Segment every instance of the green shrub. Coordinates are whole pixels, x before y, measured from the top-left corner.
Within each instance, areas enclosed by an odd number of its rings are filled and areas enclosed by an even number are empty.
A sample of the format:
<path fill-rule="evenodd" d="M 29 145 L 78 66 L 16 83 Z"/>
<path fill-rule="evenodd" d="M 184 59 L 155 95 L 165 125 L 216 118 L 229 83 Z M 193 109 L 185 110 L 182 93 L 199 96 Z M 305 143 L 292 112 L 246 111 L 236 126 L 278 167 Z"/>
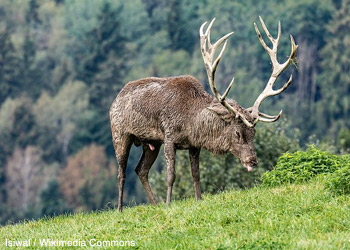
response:
<path fill-rule="evenodd" d="M 348 162 L 345 166 L 331 174 L 327 177 L 327 180 L 325 184 L 325 188 L 329 190 L 331 193 L 338 194 L 350 194 L 350 163 Z"/>
<path fill-rule="evenodd" d="M 281 156 L 277 164 L 273 170 L 265 173 L 262 177 L 262 184 L 268 186 L 274 186 L 287 183 L 303 183 L 309 180 L 318 175 L 323 174 L 332 173 L 341 168 L 344 164 L 349 158 L 333 155 L 331 153 L 322 151 L 315 146 L 311 144 L 306 151 L 298 151 L 292 154 L 287 152 Z"/>

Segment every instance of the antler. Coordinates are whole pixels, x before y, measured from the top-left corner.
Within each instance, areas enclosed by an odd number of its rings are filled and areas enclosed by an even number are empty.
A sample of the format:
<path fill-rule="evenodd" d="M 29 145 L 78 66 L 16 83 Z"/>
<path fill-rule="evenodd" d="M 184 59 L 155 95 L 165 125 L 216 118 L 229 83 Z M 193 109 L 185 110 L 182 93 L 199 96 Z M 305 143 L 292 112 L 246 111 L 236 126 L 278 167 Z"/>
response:
<path fill-rule="evenodd" d="M 215 17 L 210 23 L 205 33 L 204 34 L 203 30 L 207 22 L 203 23 L 200 29 L 200 33 L 201 51 L 208 77 L 209 83 L 211 90 L 218 101 L 224 106 L 232 113 L 235 113 L 236 117 L 240 117 L 245 124 L 249 127 L 255 126 L 247 120 L 244 115 L 237 110 L 226 102 L 225 100 L 228 94 L 228 93 L 232 86 L 234 81 L 234 76 L 232 79 L 228 87 L 222 96 L 218 93 L 215 81 L 215 73 L 218 65 L 222 57 L 225 50 L 227 43 L 227 39 L 234 33 L 231 32 L 222 37 L 213 45 L 211 44 L 210 39 L 210 31 L 213 24 L 215 20 Z M 214 55 L 217 49 L 224 42 L 225 42 L 217 58 L 214 61 Z"/>
<path fill-rule="evenodd" d="M 290 55 L 286 62 L 280 64 L 277 59 L 277 51 L 281 35 L 281 24 L 279 21 L 278 28 L 278 34 L 276 39 L 273 38 L 269 32 L 261 16 L 259 16 L 260 21 L 265 32 L 271 42 L 273 46 L 272 49 L 267 46 L 262 37 L 257 26 L 254 22 L 254 26 L 260 42 L 263 47 L 269 55 L 272 63 L 272 73 L 270 78 L 263 92 L 259 95 L 254 104 L 250 109 L 254 118 L 255 116 L 254 126 L 258 121 L 269 122 L 273 122 L 279 119 L 279 118 L 282 113 L 282 109 L 279 114 L 275 116 L 272 116 L 259 112 L 259 107 L 261 104 L 267 97 L 277 95 L 284 91 L 291 84 L 292 80 L 292 74 L 288 81 L 281 88 L 277 90 L 273 90 L 273 86 L 279 76 L 289 65 L 293 60 L 296 54 L 297 49 L 298 45 L 297 46 L 291 34 L 290 37 L 292 46 Z"/>

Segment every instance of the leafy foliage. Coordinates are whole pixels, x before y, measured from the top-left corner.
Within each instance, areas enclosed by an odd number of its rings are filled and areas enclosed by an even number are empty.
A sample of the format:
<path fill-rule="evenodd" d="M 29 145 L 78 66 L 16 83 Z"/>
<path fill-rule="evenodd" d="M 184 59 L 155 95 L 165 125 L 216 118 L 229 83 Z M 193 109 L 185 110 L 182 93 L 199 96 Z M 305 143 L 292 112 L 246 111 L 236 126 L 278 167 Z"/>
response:
<path fill-rule="evenodd" d="M 331 193 L 338 194 L 350 194 L 350 158 L 348 155 L 346 165 L 341 168 L 337 170 L 333 173 L 327 176 L 327 180 L 325 184 L 325 188 L 329 190 Z"/>
<path fill-rule="evenodd" d="M 4 102 L 7 97 L 15 96 L 19 92 L 17 84 L 13 84 L 18 73 L 18 69 L 16 66 L 18 62 L 15 52 L 14 46 L 11 40 L 10 31 L 10 27 L 6 27 L 2 30 L 0 30 L 0 61 L 6 62 L 0 69 L 0 104 Z"/>
<path fill-rule="evenodd" d="M 344 153 L 350 153 L 350 130 L 346 128 L 342 128 L 339 133 L 338 138 L 338 146 L 341 152 Z"/>
<path fill-rule="evenodd" d="M 271 171 L 265 173 L 262 177 L 262 184 L 268 186 L 275 186 L 287 183 L 303 183 L 308 181 L 318 175 L 323 174 L 333 173 L 334 172 L 343 166 L 345 158 L 326 152 L 319 150 L 316 146 L 312 145 L 305 151 L 299 151 L 292 153 L 287 152 L 281 156 L 275 168 Z"/>
<path fill-rule="evenodd" d="M 58 180 L 60 189 L 66 200 L 69 208 L 78 210 L 83 209 L 94 209 L 103 208 L 115 195 L 116 186 L 108 184 L 112 181 L 114 181 L 115 169 L 111 166 L 107 160 L 103 147 L 94 144 L 84 148 L 74 156 L 70 158 L 67 165 L 59 174 Z"/>
<path fill-rule="evenodd" d="M 42 133 L 39 137 L 39 144 L 43 147 L 47 146 L 45 153 L 45 159 L 61 161 L 65 162 L 69 154 L 69 149 L 70 143 L 74 136 L 80 130 L 78 125 L 81 123 L 87 123 L 93 115 L 92 111 L 88 109 L 89 101 L 89 97 L 86 85 L 82 82 L 77 81 L 73 82 L 68 82 L 62 86 L 57 94 L 52 97 L 47 93 L 43 92 L 33 107 L 34 112 L 36 116 L 36 120 L 41 129 L 47 132 L 44 136 Z M 56 139 L 56 143 L 52 143 L 52 138 Z M 47 135 L 51 135 L 48 139 Z"/>
<path fill-rule="evenodd" d="M 69 211 L 68 209 L 62 193 L 60 190 L 59 184 L 56 179 L 49 181 L 47 188 L 42 191 L 40 195 L 41 203 L 41 209 L 40 213 L 43 214 L 50 216 L 61 214 Z"/>
<path fill-rule="evenodd" d="M 328 127 L 328 133 L 335 139 L 341 128 L 349 128 L 350 108 L 348 94 L 350 90 L 350 34 L 350 0 L 343 0 L 339 9 L 333 14 L 333 18 L 326 28 L 331 35 L 327 39 L 327 43 L 321 51 L 323 60 L 321 62 L 323 68 L 322 72 L 319 76 L 319 86 L 323 97 L 318 106 L 319 119 L 317 119 L 320 124 L 322 124 L 319 131 L 323 131 L 322 126 Z"/>

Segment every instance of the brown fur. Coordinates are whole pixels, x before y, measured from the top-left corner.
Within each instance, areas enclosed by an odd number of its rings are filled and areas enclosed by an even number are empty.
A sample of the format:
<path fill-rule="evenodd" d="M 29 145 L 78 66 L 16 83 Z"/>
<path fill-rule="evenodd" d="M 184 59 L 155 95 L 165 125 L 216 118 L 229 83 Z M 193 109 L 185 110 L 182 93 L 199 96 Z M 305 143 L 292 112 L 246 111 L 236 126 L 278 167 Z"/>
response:
<path fill-rule="evenodd" d="M 215 154 L 231 153 L 240 159 L 243 164 L 251 166 L 255 165 L 257 161 L 253 140 L 255 132 L 255 128 L 248 128 L 240 119 L 236 117 L 205 91 L 200 82 L 191 76 L 178 76 L 180 77 L 158 78 L 152 77 L 130 82 L 122 89 L 110 108 L 110 116 L 113 141 L 119 166 L 119 210 L 122 210 L 123 187 L 125 180 L 125 169 L 130 148 L 133 143 L 137 146 L 143 145 L 143 153 L 136 169 L 144 188 L 151 203 L 157 203 L 148 182 L 148 172 L 157 156 L 161 145 L 163 143 L 167 169 L 168 189 L 167 203 L 170 204 L 172 188 L 175 178 L 175 153 L 177 149 L 188 149 L 190 154 L 191 167 L 195 190 L 196 199 L 200 199 L 201 195 L 199 187 L 199 156 L 200 148 L 204 148 Z M 245 115 L 247 120 L 252 121 L 251 114 L 232 100 L 227 100 L 229 104 L 239 110 Z M 149 145 L 154 145 L 153 151 Z"/>

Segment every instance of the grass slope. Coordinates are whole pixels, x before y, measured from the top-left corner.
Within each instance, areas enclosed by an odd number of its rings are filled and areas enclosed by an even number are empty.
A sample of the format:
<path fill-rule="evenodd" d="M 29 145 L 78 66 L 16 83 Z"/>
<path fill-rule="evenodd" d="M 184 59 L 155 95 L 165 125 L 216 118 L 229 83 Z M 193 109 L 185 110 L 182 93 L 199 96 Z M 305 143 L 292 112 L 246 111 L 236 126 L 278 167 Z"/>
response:
<path fill-rule="evenodd" d="M 71 241 L 75 240 L 86 241 L 87 249 L 96 247 L 89 247 L 89 240 L 94 239 L 101 241 L 122 240 L 135 241 L 136 248 L 143 249 L 308 249 L 350 249 L 350 196 L 333 197 L 323 189 L 323 184 L 319 180 L 305 185 L 292 185 L 275 188 L 269 188 L 259 187 L 244 191 L 231 191 L 216 195 L 205 195 L 203 201 L 199 202 L 190 199 L 174 202 L 169 208 L 163 204 L 156 206 L 145 205 L 125 209 L 122 214 L 114 210 L 88 214 L 84 213 L 26 222 L 19 224 L 0 227 L 0 249 L 5 249 L 5 239 L 14 240 L 26 240 L 31 239 L 31 247 L 24 249 L 36 249 L 40 247 L 39 240 L 44 239 Z M 62 247 L 50 247 L 50 249 L 62 249 Z M 36 247 L 32 245 L 36 240 Z"/>

